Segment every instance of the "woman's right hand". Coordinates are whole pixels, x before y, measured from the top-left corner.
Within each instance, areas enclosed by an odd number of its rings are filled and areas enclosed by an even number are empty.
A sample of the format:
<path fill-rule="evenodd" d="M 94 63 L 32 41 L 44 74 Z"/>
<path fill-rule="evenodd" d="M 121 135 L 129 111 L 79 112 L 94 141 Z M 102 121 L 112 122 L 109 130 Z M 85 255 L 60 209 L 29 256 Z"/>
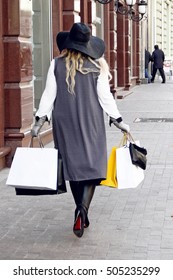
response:
<path fill-rule="evenodd" d="M 126 125 L 123 121 L 119 123 L 118 124 L 118 125 L 115 124 L 118 128 L 122 130 L 122 132 L 124 132 L 129 133 L 130 131 L 130 127 L 127 123 Z"/>
<path fill-rule="evenodd" d="M 110 127 L 112 123 L 118 128 L 122 130 L 122 132 L 126 132 L 129 133 L 130 131 L 130 126 L 129 125 L 124 123 L 122 120 L 119 122 L 114 118 L 112 117 L 110 117 L 109 123 Z"/>

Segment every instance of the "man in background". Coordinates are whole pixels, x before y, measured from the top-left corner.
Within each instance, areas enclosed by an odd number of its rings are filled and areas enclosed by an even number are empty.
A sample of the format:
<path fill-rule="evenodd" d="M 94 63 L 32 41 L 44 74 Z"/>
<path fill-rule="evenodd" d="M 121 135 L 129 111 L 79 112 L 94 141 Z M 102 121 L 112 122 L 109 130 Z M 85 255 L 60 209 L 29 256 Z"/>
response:
<path fill-rule="evenodd" d="M 164 69 L 163 69 L 165 57 L 164 52 L 160 49 L 159 49 L 158 45 L 155 45 L 154 48 L 154 50 L 152 54 L 153 68 L 153 70 L 151 82 L 154 82 L 155 76 L 158 69 L 160 73 L 160 74 L 162 78 L 162 83 L 165 83 L 166 81 Z"/>

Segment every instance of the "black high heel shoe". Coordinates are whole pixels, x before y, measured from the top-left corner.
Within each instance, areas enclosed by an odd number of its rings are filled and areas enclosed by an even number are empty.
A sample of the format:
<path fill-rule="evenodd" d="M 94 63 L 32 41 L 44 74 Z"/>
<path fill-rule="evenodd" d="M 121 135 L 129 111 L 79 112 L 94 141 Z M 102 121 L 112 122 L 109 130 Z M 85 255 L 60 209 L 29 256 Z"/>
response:
<path fill-rule="evenodd" d="M 75 220 L 73 228 L 73 231 L 76 236 L 80 238 L 80 236 L 81 238 L 84 232 L 85 219 L 86 215 L 85 214 L 85 209 L 84 211 L 83 207 L 79 206 L 81 207 L 78 207 L 75 211 Z"/>
<path fill-rule="evenodd" d="M 88 212 L 85 208 L 84 206 L 83 208 L 84 213 L 85 211 L 85 219 L 84 224 L 84 228 L 88 228 L 90 224 L 88 217 Z M 75 222 L 77 217 L 78 208 L 76 208 L 75 213 Z"/>
<path fill-rule="evenodd" d="M 84 210 L 85 212 L 85 219 L 84 228 L 85 228 L 89 227 L 90 223 L 88 218 L 88 214 L 86 210 Z"/>

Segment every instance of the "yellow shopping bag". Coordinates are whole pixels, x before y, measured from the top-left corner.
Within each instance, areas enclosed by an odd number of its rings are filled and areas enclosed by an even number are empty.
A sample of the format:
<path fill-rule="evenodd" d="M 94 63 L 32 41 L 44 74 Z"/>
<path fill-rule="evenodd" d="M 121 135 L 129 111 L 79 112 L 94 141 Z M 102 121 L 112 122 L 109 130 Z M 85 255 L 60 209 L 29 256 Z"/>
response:
<path fill-rule="evenodd" d="M 100 184 L 105 186 L 114 187 L 112 188 L 117 188 L 118 186 L 116 175 L 116 147 L 113 147 L 110 154 L 108 161 L 107 167 L 107 171 L 106 180 L 102 180 Z"/>
<path fill-rule="evenodd" d="M 116 159 L 116 152 L 117 148 L 122 146 L 126 144 L 127 140 L 127 135 L 128 134 L 124 133 L 119 145 L 117 146 L 119 147 L 113 147 L 110 154 L 107 165 L 107 171 L 106 180 L 102 180 L 100 184 L 101 185 L 107 186 L 109 187 L 118 188 L 117 174 Z"/>

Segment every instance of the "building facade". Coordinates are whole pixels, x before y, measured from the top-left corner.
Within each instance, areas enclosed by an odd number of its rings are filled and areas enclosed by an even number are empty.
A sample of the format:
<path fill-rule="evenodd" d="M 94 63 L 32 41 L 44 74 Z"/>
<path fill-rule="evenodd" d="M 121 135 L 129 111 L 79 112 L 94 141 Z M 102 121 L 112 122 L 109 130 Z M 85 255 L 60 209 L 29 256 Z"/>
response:
<path fill-rule="evenodd" d="M 151 0 L 153 1 L 148 1 L 148 29 L 146 29 L 146 37 L 147 47 L 151 52 L 154 48 L 154 44 L 158 44 L 160 48 L 164 51 L 167 60 L 168 59 L 172 59 L 173 61 L 173 0 Z"/>
<path fill-rule="evenodd" d="M 16 147 L 21 146 L 27 146 L 30 139 L 30 130 L 34 117 L 34 113 L 38 106 L 45 84 L 47 72 L 51 59 L 59 54 L 56 45 L 56 36 L 59 31 L 65 31 L 69 30 L 73 23 L 81 21 L 87 24 L 91 27 L 93 35 L 96 35 L 104 39 L 106 46 L 105 57 L 110 67 L 113 78 L 110 85 L 112 92 L 116 97 L 117 93 L 121 90 L 128 90 L 133 86 L 140 83 L 141 78 L 140 74 L 141 62 L 141 23 L 130 20 L 129 17 L 116 13 L 113 0 L 110 4 L 103 5 L 93 0 L 76 0 L 72 1 L 66 0 L 0 0 L 0 108 L 0 169 L 11 164 Z M 42 132 L 43 142 L 47 143 L 52 140 L 51 126 L 45 125 Z M 124 0 L 118 2 L 123 5 Z"/>

